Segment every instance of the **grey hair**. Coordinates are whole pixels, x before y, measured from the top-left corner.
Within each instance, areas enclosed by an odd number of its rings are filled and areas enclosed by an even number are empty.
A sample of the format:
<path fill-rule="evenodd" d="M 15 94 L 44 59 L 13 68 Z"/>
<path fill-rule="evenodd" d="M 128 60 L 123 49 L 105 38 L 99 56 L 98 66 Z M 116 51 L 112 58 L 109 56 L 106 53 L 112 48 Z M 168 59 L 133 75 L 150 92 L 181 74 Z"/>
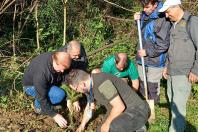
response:
<path fill-rule="evenodd" d="M 82 48 L 81 47 L 80 42 L 76 40 L 74 40 L 70 41 L 67 45 L 67 52 L 68 52 L 72 51 L 74 47 Z"/>

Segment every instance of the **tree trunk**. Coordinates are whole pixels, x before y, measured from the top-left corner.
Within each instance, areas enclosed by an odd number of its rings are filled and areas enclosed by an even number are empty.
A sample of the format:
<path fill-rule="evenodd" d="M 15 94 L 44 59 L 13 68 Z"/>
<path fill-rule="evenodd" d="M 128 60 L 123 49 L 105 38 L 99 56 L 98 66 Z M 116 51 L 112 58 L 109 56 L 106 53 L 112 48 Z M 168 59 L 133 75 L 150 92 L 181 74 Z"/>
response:
<path fill-rule="evenodd" d="M 63 0 L 64 12 L 64 25 L 63 38 L 63 44 L 61 45 L 65 45 L 66 41 L 66 21 L 67 9 L 66 10 L 67 4 L 67 0 Z"/>
<path fill-rule="evenodd" d="M 17 5 L 15 1 L 14 13 L 13 18 L 13 36 L 12 34 L 13 38 L 12 46 L 13 48 L 13 55 L 15 58 L 16 53 L 15 44 L 15 23 L 16 15 L 16 11 Z"/>
<path fill-rule="evenodd" d="M 36 0 L 35 13 L 36 27 L 36 37 L 37 45 L 37 49 L 40 49 L 39 36 L 39 28 L 38 15 L 38 4 L 39 6 L 38 0 Z"/>

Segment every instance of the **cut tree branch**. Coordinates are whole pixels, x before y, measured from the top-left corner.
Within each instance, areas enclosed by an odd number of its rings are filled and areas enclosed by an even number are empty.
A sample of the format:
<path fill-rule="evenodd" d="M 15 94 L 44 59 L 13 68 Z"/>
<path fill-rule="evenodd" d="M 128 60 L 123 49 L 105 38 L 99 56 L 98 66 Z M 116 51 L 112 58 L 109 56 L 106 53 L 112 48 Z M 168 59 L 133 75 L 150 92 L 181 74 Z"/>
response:
<path fill-rule="evenodd" d="M 133 10 L 128 9 L 124 7 L 114 3 L 106 0 L 103 0 L 106 2 L 117 7 L 127 11 L 134 12 Z"/>
<path fill-rule="evenodd" d="M 12 45 L 13 49 L 13 56 L 17 55 L 16 54 L 15 43 L 15 24 L 16 14 L 16 10 L 17 6 L 15 2 L 14 12 L 13 19 L 13 41 Z"/>
<path fill-rule="evenodd" d="M 90 53 L 88 53 L 88 58 L 92 57 L 92 55 L 94 55 L 99 52 L 107 48 L 110 48 L 116 45 L 124 42 L 130 39 L 131 38 L 126 37 L 125 39 L 120 40 L 116 40 L 114 43 L 106 45 L 104 44 L 107 44 L 106 40 L 102 45 L 104 45 L 104 46 Z"/>
<path fill-rule="evenodd" d="M 64 24 L 63 37 L 63 44 L 61 45 L 65 45 L 66 41 L 66 28 L 67 24 L 66 26 L 66 21 L 67 15 L 66 17 L 67 13 L 67 7 L 66 9 L 67 5 L 67 0 L 63 0 L 62 3 L 63 1 L 63 5 L 64 11 L 63 9 L 64 13 Z"/>
<path fill-rule="evenodd" d="M 37 45 L 37 49 L 40 49 L 39 36 L 39 28 L 38 15 L 38 0 L 34 1 L 36 2 L 35 10 L 35 14 L 36 26 L 36 35 Z"/>
<path fill-rule="evenodd" d="M 119 18 L 111 16 L 103 16 L 103 17 L 112 19 L 120 21 L 130 22 L 134 22 L 134 20 L 128 19 Z"/>
<path fill-rule="evenodd" d="M 5 0 L 7 1 L 4 1 L 4 5 L 3 3 L 0 9 L 0 15 L 4 13 L 5 10 L 13 4 L 16 0 L 13 0 L 9 3 L 9 0 Z M 8 2 L 9 4 L 7 6 L 6 5 Z M 4 6 L 5 6 L 5 7 L 4 8 Z"/>

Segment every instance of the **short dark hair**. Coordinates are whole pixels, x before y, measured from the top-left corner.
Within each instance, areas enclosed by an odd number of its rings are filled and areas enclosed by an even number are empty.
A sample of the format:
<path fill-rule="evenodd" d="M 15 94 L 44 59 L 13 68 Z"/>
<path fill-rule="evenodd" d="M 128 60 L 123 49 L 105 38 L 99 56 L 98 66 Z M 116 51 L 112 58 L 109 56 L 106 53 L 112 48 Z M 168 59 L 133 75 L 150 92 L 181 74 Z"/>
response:
<path fill-rule="evenodd" d="M 78 85 L 80 82 L 85 80 L 89 78 L 90 74 L 87 72 L 82 70 L 76 69 L 72 69 L 66 77 L 66 83 L 70 85 Z"/>
<path fill-rule="evenodd" d="M 140 2 L 141 2 L 143 6 L 150 4 L 149 3 L 153 5 L 154 5 L 154 4 L 159 2 L 159 0 L 140 0 Z"/>

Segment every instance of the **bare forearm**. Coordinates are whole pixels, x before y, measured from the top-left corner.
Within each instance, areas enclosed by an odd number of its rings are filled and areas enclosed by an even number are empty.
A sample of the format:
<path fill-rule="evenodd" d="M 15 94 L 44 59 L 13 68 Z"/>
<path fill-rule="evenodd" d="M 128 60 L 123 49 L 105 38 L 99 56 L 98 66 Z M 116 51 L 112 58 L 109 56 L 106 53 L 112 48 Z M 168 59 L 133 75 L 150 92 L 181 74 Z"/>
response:
<path fill-rule="evenodd" d="M 84 128 L 87 123 L 91 118 L 91 115 L 88 115 L 87 110 L 88 112 L 88 108 L 89 109 L 93 112 L 93 109 L 89 108 L 89 107 L 88 103 L 86 107 L 87 108 L 85 108 L 82 121 L 81 120 L 81 125 L 80 125 L 84 130 Z M 90 116 L 90 117 L 89 118 L 89 116 Z"/>
<path fill-rule="evenodd" d="M 104 132 L 109 132 L 111 122 L 123 112 L 125 108 L 125 106 L 122 100 L 119 95 L 117 96 L 110 101 L 110 103 L 112 107 L 111 111 L 109 115 L 106 120 L 101 127 L 101 131 Z"/>
<path fill-rule="evenodd" d="M 139 80 L 138 79 L 136 80 L 132 80 L 132 86 L 136 92 L 137 90 L 138 92 L 139 86 Z"/>

